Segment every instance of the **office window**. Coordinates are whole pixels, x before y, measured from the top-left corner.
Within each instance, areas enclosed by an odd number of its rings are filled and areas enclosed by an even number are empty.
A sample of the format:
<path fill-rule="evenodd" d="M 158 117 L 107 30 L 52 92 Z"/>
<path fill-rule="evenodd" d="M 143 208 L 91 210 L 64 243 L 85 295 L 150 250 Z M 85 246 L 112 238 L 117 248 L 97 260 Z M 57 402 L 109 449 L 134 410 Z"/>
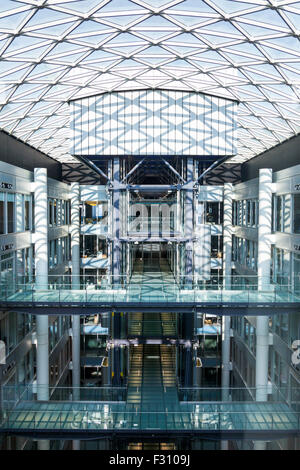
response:
<path fill-rule="evenodd" d="M 55 198 L 53 201 L 53 225 L 55 225 L 56 227 L 57 223 L 58 207 L 57 202 L 58 202 Z"/>
<path fill-rule="evenodd" d="M 276 231 L 277 231 L 281 232 L 282 222 L 282 197 L 280 196 L 279 195 L 276 199 Z"/>
<path fill-rule="evenodd" d="M 223 203 L 219 202 L 206 202 L 206 216 L 205 218 L 207 223 L 220 225 L 218 224 L 222 224 L 223 220 Z"/>
<path fill-rule="evenodd" d="M 293 215 L 294 213 L 293 222 L 293 232 L 296 233 L 300 233 L 300 194 L 297 194 L 293 196 L 293 202 L 294 208 Z"/>
<path fill-rule="evenodd" d="M 90 224 L 94 224 L 107 221 L 108 209 L 108 203 L 106 202 L 90 201 L 85 201 L 83 208 L 83 218 L 82 223 Z"/>
<path fill-rule="evenodd" d="M 289 232 L 291 227 L 291 196 L 289 195 L 276 196 L 275 201 L 276 208 L 275 213 L 275 221 L 274 225 L 277 232 Z"/>
<path fill-rule="evenodd" d="M 300 291 L 300 254 L 294 253 L 293 254 L 293 263 L 294 271 L 293 269 L 294 277 L 294 288 L 297 293 L 299 293 Z M 300 336 L 299 337 L 300 339 Z"/>
<path fill-rule="evenodd" d="M 15 231 L 15 194 L 12 194 L 8 193 L 7 196 L 7 229 L 8 233 L 11 233 Z"/>
<path fill-rule="evenodd" d="M 5 194 L 2 192 L 0 192 L 0 234 L 4 234 L 5 232 Z"/>
<path fill-rule="evenodd" d="M 252 227 L 256 227 L 257 225 L 257 217 L 258 213 L 257 209 L 258 201 L 253 200 L 252 202 L 251 200 L 251 225 Z"/>
<path fill-rule="evenodd" d="M 24 204 L 25 204 L 24 211 L 24 226 L 25 230 L 30 230 L 30 205 L 31 199 L 30 195 L 25 195 L 25 199 Z"/>
<path fill-rule="evenodd" d="M 246 214 L 247 222 L 247 226 L 251 226 L 252 225 L 251 222 L 251 218 L 252 212 L 251 214 L 252 201 L 248 200 L 247 202 L 246 200 Z"/>
<path fill-rule="evenodd" d="M 223 237 L 221 236 L 211 236 L 211 257 L 214 258 L 222 258 L 223 246 Z"/>
<path fill-rule="evenodd" d="M 49 199 L 48 202 L 48 212 L 49 226 L 52 227 L 53 225 L 53 203 L 52 199 Z"/>

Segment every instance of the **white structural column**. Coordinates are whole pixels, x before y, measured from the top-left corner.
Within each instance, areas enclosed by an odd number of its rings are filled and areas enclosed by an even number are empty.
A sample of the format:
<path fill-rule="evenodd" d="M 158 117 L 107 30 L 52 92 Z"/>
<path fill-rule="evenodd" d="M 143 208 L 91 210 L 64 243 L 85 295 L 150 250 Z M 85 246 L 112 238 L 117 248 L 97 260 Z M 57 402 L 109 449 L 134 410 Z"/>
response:
<path fill-rule="evenodd" d="M 71 248 L 72 270 L 72 289 L 80 289 L 80 214 L 79 210 L 80 200 L 80 187 L 78 183 L 71 183 Z M 80 315 L 72 315 L 72 373 L 73 395 L 74 400 L 80 400 L 80 389 L 79 391 L 80 383 Z"/>
<path fill-rule="evenodd" d="M 184 211 L 184 234 L 187 239 L 185 246 L 185 271 L 186 281 L 188 285 L 192 288 L 193 280 L 193 267 L 193 249 L 194 221 L 193 207 L 194 195 L 193 187 L 194 183 L 193 172 L 194 174 L 194 163 L 193 158 L 187 158 L 187 182 L 184 187 L 185 192 Z"/>
<path fill-rule="evenodd" d="M 34 210 L 35 232 L 35 262 L 36 284 L 36 289 L 48 289 L 48 209 L 47 186 L 47 170 L 43 168 L 35 168 L 34 173 L 35 188 L 34 197 Z"/>
<path fill-rule="evenodd" d="M 230 183 L 224 183 L 224 205 L 223 228 L 223 242 L 224 262 L 225 286 L 224 284 L 225 289 L 230 289 L 231 285 L 232 263 L 232 215 L 233 193 L 233 185 Z"/>
<path fill-rule="evenodd" d="M 78 183 L 72 183 L 71 186 L 71 248 L 72 270 L 72 288 L 77 289 L 80 287 L 80 211 L 80 187 Z"/>
<path fill-rule="evenodd" d="M 34 210 L 35 232 L 35 277 L 36 289 L 48 289 L 48 219 L 47 178 L 47 170 L 43 168 L 35 168 L 34 173 L 35 188 L 34 197 Z M 49 348 L 48 325 L 48 315 L 37 315 L 36 319 L 37 325 L 37 387 L 38 385 L 37 395 L 39 400 L 49 400 Z"/>
<path fill-rule="evenodd" d="M 259 290 L 269 290 L 270 286 L 271 250 L 272 211 L 272 169 L 259 169 L 259 209 L 258 232 L 258 286 Z M 268 383 L 268 367 L 269 345 L 269 316 L 257 316 L 256 321 L 256 401 L 267 401 L 268 397 L 268 393 L 267 389 Z M 265 442 L 257 441 L 255 444 L 255 450 L 263 450 L 267 447 Z"/>
<path fill-rule="evenodd" d="M 270 286 L 271 249 L 272 210 L 272 169 L 259 169 L 259 206 L 258 229 L 258 286 L 259 290 L 269 290 Z"/>
<path fill-rule="evenodd" d="M 268 395 L 267 389 L 268 385 L 268 365 L 269 343 L 269 318 L 266 316 L 257 316 L 256 321 L 256 401 L 267 401 Z"/>
<path fill-rule="evenodd" d="M 224 289 L 231 289 L 232 261 L 232 213 L 233 191 L 233 185 L 230 183 L 224 183 L 224 205 L 223 228 L 223 241 L 224 263 Z M 230 316 L 222 316 L 222 378 L 221 376 L 222 384 L 222 401 L 229 401 L 230 371 Z M 221 441 L 221 450 L 228 450 L 228 441 Z"/>
<path fill-rule="evenodd" d="M 231 277 L 232 269 L 231 271 L 232 249 L 232 213 L 233 185 L 230 183 L 224 183 L 224 207 L 223 230 L 224 261 L 224 289 L 231 289 Z M 230 371 L 230 316 L 223 316 L 222 319 L 222 397 L 223 401 L 227 401 L 229 399 Z"/>
<path fill-rule="evenodd" d="M 269 290 L 270 286 L 271 249 L 272 196 L 272 169 L 259 169 L 259 209 L 258 232 L 258 286 L 259 290 Z M 266 316 L 258 316 L 256 320 L 256 401 L 263 401 L 267 400 L 268 371 L 269 333 L 269 318 Z"/>
<path fill-rule="evenodd" d="M 47 170 L 43 168 L 35 168 L 34 173 L 35 190 L 34 193 L 34 211 L 35 233 L 35 277 L 36 289 L 48 289 L 48 212 L 47 183 Z M 37 344 L 37 396 L 38 400 L 46 401 L 49 400 L 49 344 L 48 319 L 48 315 L 36 315 Z M 37 442 L 39 450 L 49 450 L 49 441 L 42 440 Z"/>

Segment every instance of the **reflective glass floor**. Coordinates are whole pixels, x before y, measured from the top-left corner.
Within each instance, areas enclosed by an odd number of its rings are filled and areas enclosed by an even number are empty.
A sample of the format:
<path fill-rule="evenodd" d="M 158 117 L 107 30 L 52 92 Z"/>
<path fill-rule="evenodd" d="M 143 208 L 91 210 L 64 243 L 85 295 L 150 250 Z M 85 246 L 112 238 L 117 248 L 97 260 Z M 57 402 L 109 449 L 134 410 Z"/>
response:
<path fill-rule="evenodd" d="M 138 405 L 132 404 L 77 403 L 49 402 L 23 402 L 13 411 L 8 413 L 8 420 L 2 426 L 7 429 L 40 430 L 54 429 L 59 430 L 110 430 L 125 429 L 132 430 L 136 429 L 143 430 L 190 430 L 267 431 L 299 431 L 299 415 L 291 411 L 287 405 L 272 403 L 221 403 L 180 404 L 179 407 L 170 405 L 164 411 L 155 409 L 155 405 L 145 404 Z"/>
<path fill-rule="evenodd" d="M 151 430 L 168 431 L 195 431 L 199 432 L 212 431 L 262 431 L 299 432 L 299 424 L 300 414 L 293 411 L 284 403 L 226 402 L 222 403 L 214 401 L 206 402 L 179 401 L 178 391 L 176 384 L 174 349 L 166 345 L 157 345 L 149 344 L 133 347 L 131 351 L 129 381 L 126 395 L 122 396 L 123 402 L 112 401 L 94 402 L 88 401 L 74 402 L 50 400 L 46 402 L 30 401 L 20 401 L 12 411 L 6 411 L 3 424 L 3 429 L 28 431 L 41 430 L 53 430 L 76 431 L 84 430 L 99 431 L 133 430 L 147 431 Z"/>
<path fill-rule="evenodd" d="M 18 292 L 11 294 L 3 289 L 0 299 L 7 302 L 16 303 L 20 302 L 61 303 L 126 303 L 215 303 L 300 303 L 300 297 L 282 286 L 273 286 L 268 290 L 260 291 L 246 287 L 223 289 L 221 285 L 206 289 L 194 287 L 190 289 L 187 284 L 183 289 L 170 271 L 166 260 L 158 260 L 136 263 L 134 271 L 126 288 L 98 288 L 91 286 L 77 290 L 66 288 L 60 288 L 44 290 L 36 290 L 33 284 L 20 286 Z"/>

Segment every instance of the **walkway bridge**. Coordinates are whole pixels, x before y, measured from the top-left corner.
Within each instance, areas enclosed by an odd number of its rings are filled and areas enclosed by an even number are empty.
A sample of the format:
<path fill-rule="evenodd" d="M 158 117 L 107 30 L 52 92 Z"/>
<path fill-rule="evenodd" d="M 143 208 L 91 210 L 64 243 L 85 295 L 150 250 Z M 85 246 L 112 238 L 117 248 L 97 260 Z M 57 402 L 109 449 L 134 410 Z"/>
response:
<path fill-rule="evenodd" d="M 81 277 L 80 282 L 80 288 L 74 289 L 70 276 L 49 277 L 49 285 L 45 288 L 38 288 L 34 282 L 19 285 L 17 291 L 11 292 L 11 286 L 2 286 L 0 296 L 1 308 L 18 312 L 37 314 L 52 314 L 55 310 L 55 315 L 78 314 L 83 315 L 104 312 L 109 310 L 119 312 L 189 312 L 194 311 L 210 313 L 221 315 L 271 315 L 275 314 L 299 312 L 300 304 L 300 295 L 292 291 L 290 284 L 283 285 L 271 284 L 263 289 L 258 287 L 260 281 L 258 277 L 241 277 L 235 276 L 230 279 L 230 288 L 224 288 L 223 280 L 213 280 L 201 283 L 198 278 L 186 276 L 175 277 L 165 262 L 157 260 L 155 264 L 142 264 L 136 267 L 131 277 L 121 276 L 104 276 L 100 279 L 90 282 L 90 277 Z"/>
<path fill-rule="evenodd" d="M 1 421 L 0 432 L 42 438 L 88 439 L 112 435 L 162 437 L 189 435 L 197 435 L 202 438 L 227 439 L 238 439 L 242 438 L 268 440 L 300 435 L 300 412 L 299 402 L 293 400 L 293 392 L 289 391 L 289 403 L 285 400 L 286 390 L 273 389 L 268 402 L 254 402 L 256 389 L 179 388 L 175 385 L 174 362 L 171 348 L 165 345 L 140 345 L 133 348 L 130 364 L 129 386 L 121 388 L 83 388 L 74 390 L 70 387 L 50 389 L 50 399 L 46 401 L 37 401 L 36 396 L 37 389 L 32 386 L 4 387 L 2 391 L 2 402 L 4 410 Z"/>

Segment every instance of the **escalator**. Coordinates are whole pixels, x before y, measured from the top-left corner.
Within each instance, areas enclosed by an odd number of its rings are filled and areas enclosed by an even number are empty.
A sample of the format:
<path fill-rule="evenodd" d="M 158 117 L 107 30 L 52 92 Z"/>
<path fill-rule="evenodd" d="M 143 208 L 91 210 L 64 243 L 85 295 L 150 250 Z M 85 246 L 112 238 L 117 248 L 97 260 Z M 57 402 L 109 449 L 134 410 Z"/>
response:
<path fill-rule="evenodd" d="M 169 408 L 174 410 L 179 404 L 176 385 L 175 362 L 175 355 L 174 346 L 169 345 L 143 344 L 145 345 L 131 346 L 128 385 L 127 403 L 139 405 L 148 411 L 163 411 Z"/>

